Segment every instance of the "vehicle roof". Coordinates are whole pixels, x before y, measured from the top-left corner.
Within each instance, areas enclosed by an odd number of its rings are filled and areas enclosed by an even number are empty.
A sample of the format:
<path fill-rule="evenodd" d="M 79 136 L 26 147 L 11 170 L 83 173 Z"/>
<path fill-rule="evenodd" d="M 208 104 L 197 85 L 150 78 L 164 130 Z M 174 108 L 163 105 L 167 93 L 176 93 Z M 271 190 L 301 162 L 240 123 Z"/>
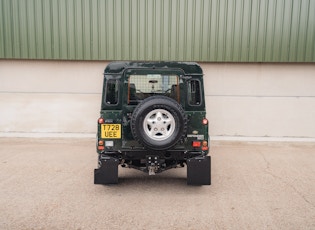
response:
<path fill-rule="evenodd" d="M 119 74 L 123 73 L 126 69 L 142 69 L 149 68 L 156 69 L 154 68 L 162 69 L 166 69 L 171 68 L 176 69 L 180 69 L 186 74 L 184 75 L 195 74 L 202 75 L 203 73 L 201 68 L 197 63 L 193 62 L 168 62 L 164 61 L 158 62 L 131 62 L 115 61 L 117 62 L 112 62 L 108 64 L 104 71 L 104 74 Z"/>

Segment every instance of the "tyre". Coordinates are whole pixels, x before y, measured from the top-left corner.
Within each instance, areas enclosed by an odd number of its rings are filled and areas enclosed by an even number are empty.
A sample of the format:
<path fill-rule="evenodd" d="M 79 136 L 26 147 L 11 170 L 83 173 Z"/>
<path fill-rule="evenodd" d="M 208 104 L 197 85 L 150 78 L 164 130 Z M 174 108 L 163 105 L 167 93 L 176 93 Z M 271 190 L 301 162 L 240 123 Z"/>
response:
<path fill-rule="evenodd" d="M 174 100 L 168 97 L 164 96 L 152 96 L 142 101 L 135 109 L 132 115 L 131 120 L 131 130 L 133 135 L 135 139 L 145 147 L 149 149 L 156 150 L 165 150 L 170 148 L 177 144 L 185 135 L 187 130 L 187 120 L 183 108 Z"/>

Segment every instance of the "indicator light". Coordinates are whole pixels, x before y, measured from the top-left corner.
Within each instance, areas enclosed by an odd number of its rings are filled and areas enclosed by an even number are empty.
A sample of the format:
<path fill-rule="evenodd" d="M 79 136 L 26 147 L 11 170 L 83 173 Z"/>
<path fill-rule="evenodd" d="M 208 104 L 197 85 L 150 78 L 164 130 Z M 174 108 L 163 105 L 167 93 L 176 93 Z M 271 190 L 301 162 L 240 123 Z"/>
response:
<path fill-rule="evenodd" d="M 104 145 L 104 141 L 103 140 L 99 140 L 101 141 L 98 141 L 98 145 L 103 146 Z"/>
<path fill-rule="evenodd" d="M 208 141 L 204 140 L 203 142 L 202 140 L 202 149 L 203 151 L 207 151 L 209 149 L 208 145 Z"/>

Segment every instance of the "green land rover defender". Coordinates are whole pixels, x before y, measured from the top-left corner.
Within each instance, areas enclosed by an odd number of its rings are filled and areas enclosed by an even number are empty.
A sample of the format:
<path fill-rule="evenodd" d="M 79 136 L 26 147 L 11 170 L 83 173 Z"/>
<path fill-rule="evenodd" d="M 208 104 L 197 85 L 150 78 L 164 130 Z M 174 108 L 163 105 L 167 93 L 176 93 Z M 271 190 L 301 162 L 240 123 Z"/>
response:
<path fill-rule="evenodd" d="M 193 185 L 211 185 L 211 159 L 208 155 L 209 149 L 208 122 L 206 116 L 203 74 L 201 67 L 197 63 L 185 62 L 112 62 L 105 69 L 100 116 L 97 127 L 97 141 L 98 167 L 94 172 L 94 184 L 113 184 L 118 183 L 118 166 L 138 169 L 150 175 L 154 175 L 169 169 L 187 166 L 187 183 Z"/>

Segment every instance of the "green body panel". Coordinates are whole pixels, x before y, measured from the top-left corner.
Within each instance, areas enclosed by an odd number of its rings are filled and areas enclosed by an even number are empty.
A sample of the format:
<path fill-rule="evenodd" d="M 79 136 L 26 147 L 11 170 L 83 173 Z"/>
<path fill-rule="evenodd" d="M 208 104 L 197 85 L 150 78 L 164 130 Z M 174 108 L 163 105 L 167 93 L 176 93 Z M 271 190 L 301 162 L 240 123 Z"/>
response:
<path fill-rule="evenodd" d="M 120 110 L 108 110 L 104 111 L 101 111 L 100 116 L 101 117 L 107 120 L 112 120 L 112 123 L 115 124 L 121 124 L 122 122 L 122 111 Z M 102 125 L 98 124 L 97 131 L 98 140 L 113 140 L 115 143 L 115 149 L 120 149 L 122 145 L 122 141 L 124 136 L 124 132 L 122 132 L 122 138 L 120 139 L 102 139 L 101 136 L 101 126 Z M 123 128 L 123 125 L 122 126 Z"/>
<path fill-rule="evenodd" d="M 203 88 L 203 74 L 199 65 L 195 63 L 156 62 L 152 63 L 148 62 L 144 62 L 140 63 L 136 62 L 115 62 L 108 65 L 104 72 L 104 85 L 100 117 L 104 119 L 107 124 L 121 124 L 121 139 L 101 139 L 101 124 L 98 124 L 98 140 L 107 140 L 114 141 L 114 146 L 104 149 L 107 151 L 123 151 L 144 150 L 144 147 L 135 140 L 132 134 L 130 124 L 131 116 L 137 105 L 130 105 L 127 101 L 128 84 L 129 74 L 132 73 L 140 74 L 161 73 L 174 73 L 178 74 L 178 78 L 183 82 L 180 91 L 180 104 L 184 110 L 187 118 L 187 132 L 185 138 L 168 151 L 201 151 L 201 149 L 196 149 L 192 146 L 192 142 L 196 140 L 201 141 L 205 140 L 209 142 L 208 129 L 208 125 L 202 123 L 203 119 L 206 118 L 205 98 Z M 119 87 L 119 92 L 117 104 L 113 105 L 110 105 L 105 102 L 106 87 L 106 81 L 112 80 L 117 78 L 120 82 Z M 187 81 L 195 80 L 200 82 L 201 95 L 200 104 L 196 105 L 192 105 L 188 103 L 187 92 Z M 207 154 L 209 150 L 204 150 L 203 154 Z M 98 150 L 98 154 L 103 151 Z"/>
<path fill-rule="evenodd" d="M 118 110 L 114 111 L 106 111 L 102 110 L 101 113 L 101 117 L 105 119 L 112 119 L 114 124 L 122 124 L 122 128 L 121 139 L 104 139 L 100 138 L 101 128 L 100 123 L 98 126 L 98 140 L 110 140 L 114 141 L 114 147 L 107 150 L 114 151 L 129 150 L 133 149 L 137 149 L 144 150 L 143 146 L 136 141 L 134 139 L 132 135 L 129 122 L 127 123 L 122 122 L 124 118 L 122 111 Z M 206 116 L 205 111 L 191 111 L 185 113 L 188 117 L 188 126 L 187 135 L 183 143 L 180 143 L 174 146 L 173 150 L 183 150 L 192 151 L 196 150 L 192 147 L 192 141 L 197 140 L 209 140 L 208 131 L 208 125 L 203 125 L 202 121 Z M 207 153 L 209 151 L 204 151 Z M 98 151 L 99 153 L 102 151 Z"/>

